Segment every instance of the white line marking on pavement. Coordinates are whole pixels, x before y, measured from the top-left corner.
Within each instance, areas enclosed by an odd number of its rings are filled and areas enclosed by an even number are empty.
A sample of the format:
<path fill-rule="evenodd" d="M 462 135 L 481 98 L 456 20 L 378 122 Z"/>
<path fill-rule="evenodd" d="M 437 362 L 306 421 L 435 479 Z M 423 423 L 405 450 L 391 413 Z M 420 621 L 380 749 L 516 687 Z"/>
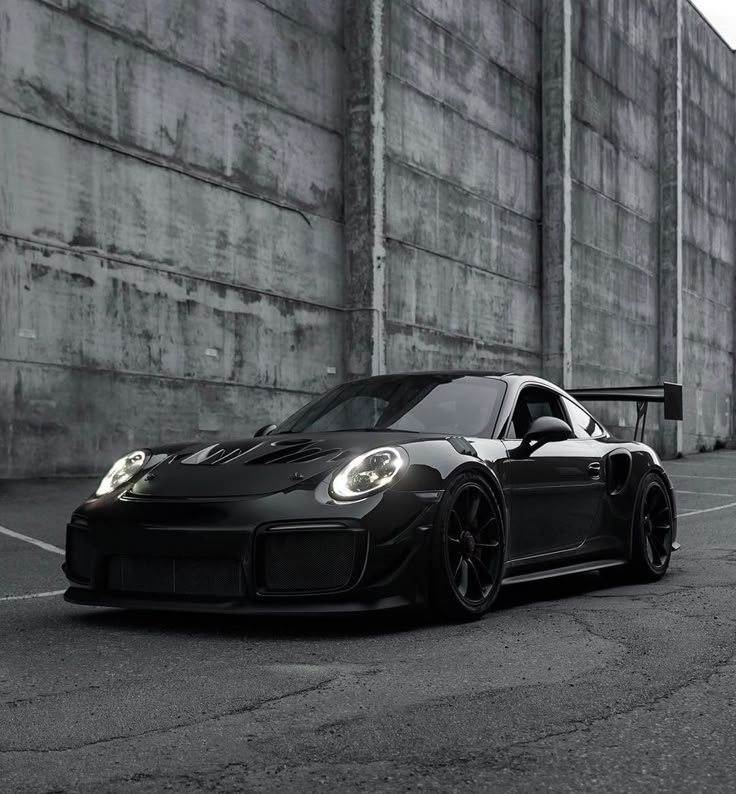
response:
<path fill-rule="evenodd" d="M 27 542 L 47 551 L 58 554 L 65 555 L 65 551 L 58 547 L 25 535 L 13 531 L 2 526 L 0 526 L 0 533 L 4 534 L 10 537 Z"/>
<path fill-rule="evenodd" d="M 59 590 L 57 591 L 53 591 L 38 593 L 14 596 L 10 596 L 0 597 L 0 602 L 30 599 L 36 598 L 51 597 L 61 595 L 66 591 L 64 590 Z"/>
<path fill-rule="evenodd" d="M 705 492 L 694 491 L 686 490 L 681 490 L 677 489 L 675 492 L 679 494 L 696 495 L 706 496 L 727 497 L 732 497 L 736 495 L 732 493 Z"/>
<path fill-rule="evenodd" d="M 728 481 L 732 481 L 736 482 L 736 478 L 730 477 L 725 477 L 705 475 L 676 474 L 675 474 L 669 473 L 669 478 L 676 478 L 699 479 L 708 479 Z"/>
<path fill-rule="evenodd" d="M 715 507 L 692 511 L 684 513 L 678 514 L 677 518 L 679 518 L 705 513 L 736 507 L 736 502 L 727 504 Z"/>

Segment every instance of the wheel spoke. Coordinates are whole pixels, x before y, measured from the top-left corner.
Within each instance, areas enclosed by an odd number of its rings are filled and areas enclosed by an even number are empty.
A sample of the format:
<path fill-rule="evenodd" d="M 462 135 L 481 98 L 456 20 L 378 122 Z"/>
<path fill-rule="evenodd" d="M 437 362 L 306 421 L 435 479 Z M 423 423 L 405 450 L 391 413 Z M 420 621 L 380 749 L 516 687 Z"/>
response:
<path fill-rule="evenodd" d="M 467 597 L 469 582 L 469 576 L 467 559 L 462 558 L 459 566 L 460 582 L 456 580 L 458 591 L 463 597 Z"/>
<path fill-rule="evenodd" d="M 476 495 L 474 499 L 471 493 L 468 512 L 467 521 L 468 526 L 475 528 L 479 508 L 481 499 L 480 495 Z"/>
<path fill-rule="evenodd" d="M 454 509 L 450 511 L 449 517 L 452 523 L 454 523 L 457 529 L 457 535 L 450 535 L 449 528 L 448 529 L 448 538 L 456 542 L 459 542 L 462 531 L 462 521 L 457 513 Z"/>
<path fill-rule="evenodd" d="M 491 541 L 486 543 L 476 542 L 476 548 L 498 548 L 500 544 L 499 541 Z"/>
<path fill-rule="evenodd" d="M 647 556 L 651 564 L 656 565 L 656 551 L 655 551 L 651 536 L 647 534 L 646 538 L 645 545 Z"/>
<path fill-rule="evenodd" d="M 496 522 L 496 518 L 493 514 L 491 517 L 487 519 L 485 523 L 483 525 L 479 527 L 478 532 L 482 532 L 486 529 L 492 524 Z"/>
<path fill-rule="evenodd" d="M 485 591 L 491 587 L 493 583 L 493 579 L 482 560 L 476 556 L 469 559 L 470 566 L 475 574 L 481 587 L 481 592 Z"/>
<path fill-rule="evenodd" d="M 478 600 L 482 599 L 486 593 L 476 564 L 474 558 L 468 558 L 468 567 L 473 576 L 471 577 L 475 583 L 478 593 Z"/>
<path fill-rule="evenodd" d="M 652 533 L 648 537 L 648 538 L 655 556 L 655 564 L 660 565 L 666 556 L 666 549 L 663 540 Z"/>

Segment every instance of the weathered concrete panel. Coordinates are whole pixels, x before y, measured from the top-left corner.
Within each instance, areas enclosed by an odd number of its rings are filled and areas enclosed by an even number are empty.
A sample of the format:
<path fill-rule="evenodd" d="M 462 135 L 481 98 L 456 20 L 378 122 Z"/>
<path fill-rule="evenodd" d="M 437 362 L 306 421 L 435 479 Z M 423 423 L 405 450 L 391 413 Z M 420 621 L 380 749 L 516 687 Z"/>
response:
<path fill-rule="evenodd" d="M 341 41 L 342 19 L 337 0 L 321 0 L 286 3 L 294 13 L 294 19 L 277 12 L 260 0 L 189 0 L 146 0 L 133 4 L 125 0 L 75 0 L 69 6 L 69 13 L 81 20 L 106 28 L 135 47 L 145 48 L 188 67 L 205 73 L 242 92 L 336 130 L 342 129 L 342 95 L 343 57 Z M 317 28 L 311 27 L 310 20 L 319 20 Z M 284 3 L 272 3 L 278 12 Z M 320 27 L 329 31 L 326 36 Z"/>
<path fill-rule="evenodd" d="M 535 356 L 538 352 L 541 329 L 540 297 L 536 285 L 528 285 L 442 258 L 433 254 L 392 242 L 389 246 L 389 263 L 388 276 L 391 287 L 388 305 L 389 320 L 396 323 L 434 329 L 470 339 L 476 339 L 487 345 L 495 345 Z"/>
<path fill-rule="evenodd" d="M 640 56 L 644 58 L 651 58 L 657 63 L 660 50 L 658 32 L 658 19 L 660 12 L 660 0 L 585 0 L 579 4 L 581 11 L 591 11 L 591 16 L 597 15 L 608 24 L 611 30 Z"/>
<path fill-rule="evenodd" d="M 517 78 L 536 88 L 538 81 L 540 57 L 539 9 L 530 9 L 526 3 L 489 2 L 485 0 L 412 0 L 411 5 L 429 18 L 446 28 L 455 36 L 467 42 L 495 63 L 501 66 Z M 405 0 L 394 0 L 406 4 Z"/>
<path fill-rule="evenodd" d="M 434 328 L 412 327 L 389 321 L 386 328 L 391 340 L 387 358 L 388 371 L 396 372 L 429 369 L 479 369 L 489 371 L 539 372 L 541 367 L 541 356 L 497 345 L 490 341 L 453 335 Z"/>
<path fill-rule="evenodd" d="M 651 274 L 656 273 L 657 267 L 656 255 L 658 234 L 658 226 L 637 215 L 608 197 L 593 192 L 581 184 L 573 184 L 573 217 L 575 221 L 573 233 L 574 240 L 639 268 Z"/>
<path fill-rule="evenodd" d="M 573 129 L 573 163 L 572 168 L 575 178 L 589 188 L 602 194 L 650 221 L 655 223 L 658 218 L 658 198 L 659 184 L 657 171 L 642 164 L 640 160 L 631 156 L 590 128 L 576 123 Z"/>
<path fill-rule="evenodd" d="M 651 382 L 652 365 L 657 361 L 657 330 L 647 323 L 639 323 L 629 318 L 623 323 L 619 315 L 607 313 L 596 304 L 589 305 L 576 301 L 573 305 L 573 326 L 583 331 L 576 335 L 575 385 L 589 385 L 585 373 L 594 374 L 597 384 L 604 380 L 612 385 L 627 385 Z M 610 355 L 611 351 L 617 351 L 615 356 Z"/>
<path fill-rule="evenodd" d="M 638 104 L 615 89 L 603 78 L 574 56 L 573 61 L 573 114 L 580 122 L 591 127 L 621 150 L 642 161 L 645 166 L 654 169 L 659 167 L 657 152 L 658 129 L 656 107 L 646 107 Z"/>
<path fill-rule="evenodd" d="M 470 122 L 456 112 L 393 78 L 387 82 L 386 111 L 389 121 L 387 127 L 387 149 L 390 156 L 400 161 L 409 163 L 529 218 L 537 218 L 540 212 L 539 191 L 539 165 L 536 158 L 484 128 Z"/>
<path fill-rule="evenodd" d="M 387 221 L 387 234 L 389 238 L 407 243 L 492 273 L 496 273 L 533 286 L 538 286 L 540 274 L 540 256 L 537 223 L 473 195 L 452 184 L 396 162 L 389 162 L 387 170 L 387 205 L 390 209 Z"/>
<path fill-rule="evenodd" d="M 689 191 L 685 191 L 683 197 L 683 233 L 684 239 L 694 244 L 698 249 L 719 260 L 732 263 L 734 259 L 734 232 L 733 219 L 713 212 L 698 200 L 693 199 Z"/>
<path fill-rule="evenodd" d="M 684 338 L 712 347 L 714 351 L 720 351 L 727 366 L 726 370 L 716 371 L 707 374 L 709 383 L 718 383 L 722 386 L 729 380 L 731 348 L 728 342 L 732 339 L 733 315 L 729 292 L 722 294 L 722 301 L 711 298 L 704 298 L 702 294 L 683 290 Z M 701 379 L 706 373 L 700 372 Z M 722 302 L 727 299 L 729 303 Z"/>
<path fill-rule="evenodd" d="M 134 47 L 108 33 L 31 0 L 12 0 L 4 13 L 13 25 L 0 25 L 0 109 L 146 155 L 160 155 L 164 163 L 200 173 L 337 220 L 342 215 L 342 137 L 239 92 L 203 74 L 162 59 L 154 52 Z M 29 63 L 28 52 L 36 53 Z"/>
<path fill-rule="evenodd" d="M 3 145 L 0 149 L 0 183 L 12 200 L 0 203 L 0 232 L 77 248 L 98 250 L 115 257 L 128 258 L 207 279 L 220 280 L 305 300 L 341 305 L 343 290 L 343 249 L 341 226 L 331 221 L 313 217 L 310 225 L 298 214 L 164 168 L 158 168 L 101 147 L 92 146 L 23 121 L 0 117 Z"/>
<path fill-rule="evenodd" d="M 603 78 L 621 94 L 646 108 L 655 109 L 658 93 L 659 36 L 659 19 L 657 13 L 641 7 L 636 10 L 641 12 L 633 25 L 628 29 L 621 17 L 622 6 L 617 6 L 612 16 L 607 16 L 596 8 L 597 3 L 579 2 L 573 5 L 573 33 L 575 44 L 576 57 L 589 68 Z"/>
<path fill-rule="evenodd" d="M 11 359 L 64 366 L 188 377 L 289 390 L 318 392 L 335 383 L 334 375 L 327 375 L 327 367 L 339 368 L 342 354 L 341 329 L 342 313 L 284 299 L 262 296 L 237 288 L 139 266 L 17 242 L 0 242 L 0 335 L 4 339 L 2 355 Z"/>
<path fill-rule="evenodd" d="M 710 117 L 698 105 L 684 98 L 683 105 L 683 138 L 685 150 L 688 155 L 685 159 L 714 164 L 721 167 L 724 178 L 729 178 L 723 168 L 733 145 L 733 130 L 713 123 Z M 727 95 L 723 95 L 719 103 L 727 107 L 733 103 Z"/>
<path fill-rule="evenodd" d="M 102 475 L 114 460 L 132 449 L 164 442 L 205 440 L 211 443 L 224 435 L 248 437 L 261 425 L 285 418 L 309 399 L 310 394 L 263 390 L 247 386 L 207 382 L 189 378 L 167 379 L 152 375 L 129 374 L 45 365 L 3 362 L 0 383 L 0 405 L 4 406 L 0 427 L 0 478 L 64 474 Z"/>
<path fill-rule="evenodd" d="M 616 257 L 574 242 L 573 247 L 573 298 L 576 303 L 589 307 L 593 316 L 598 310 L 621 319 L 624 329 L 629 321 L 650 326 L 652 337 L 656 343 L 657 331 L 657 275 L 643 270 Z M 587 323 L 577 330 L 582 337 L 587 334 Z M 606 359 L 610 358 L 613 351 L 606 349 Z M 649 364 L 656 367 L 656 360 Z"/>
<path fill-rule="evenodd" d="M 503 67 L 428 17 L 402 2 L 396 1 L 391 4 L 389 61 L 388 66 L 391 74 L 482 126 L 536 155 L 539 149 L 540 123 L 537 91 L 525 83 L 511 79 Z"/>
<path fill-rule="evenodd" d="M 723 161 L 711 163 L 703 158 L 692 156 L 693 149 L 686 138 L 685 147 L 690 154 L 683 164 L 683 177 L 684 189 L 693 201 L 703 204 L 711 214 L 717 217 L 728 217 L 731 208 L 736 206 L 735 184 L 733 178 L 723 166 Z"/>

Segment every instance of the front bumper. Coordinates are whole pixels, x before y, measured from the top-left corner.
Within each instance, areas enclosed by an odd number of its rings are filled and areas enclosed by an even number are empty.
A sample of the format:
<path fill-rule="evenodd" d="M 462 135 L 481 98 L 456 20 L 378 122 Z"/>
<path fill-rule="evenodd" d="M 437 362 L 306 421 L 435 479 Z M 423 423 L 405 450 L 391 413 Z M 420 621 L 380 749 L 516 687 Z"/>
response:
<path fill-rule="evenodd" d="M 71 584 L 64 599 L 77 604 L 133 608 L 257 614 L 314 614 L 377 611 L 426 603 L 429 537 L 437 501 L 422 495 L 393 492 L 327 511 L 304 497 L 251 499 L 212 503 L 192 503 L 118 499 L 88 503 L 77 511 L 68 525 L 65 572 Z M 298 519 L 311 506 L 313 515 L 307 520 Z"/>

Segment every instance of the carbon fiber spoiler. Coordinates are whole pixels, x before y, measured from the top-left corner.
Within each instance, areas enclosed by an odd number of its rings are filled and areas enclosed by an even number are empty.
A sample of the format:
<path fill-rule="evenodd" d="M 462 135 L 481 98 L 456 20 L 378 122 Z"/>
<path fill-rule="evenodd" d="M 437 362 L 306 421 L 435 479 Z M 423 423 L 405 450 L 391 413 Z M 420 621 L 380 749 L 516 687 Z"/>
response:
<path fill-rule="evenodd" d="M 664 403 L 664 419 L 679 421 L 683 420 L 683 399 L 682 384 L 666 382 L 659 386 L 571 389 L 567 392 L 581 402 L 591 401 L 636 402 L 637 416 L 634 436 L 635 440 L 643 440 L 647 411 L 649 403 Z"/>

